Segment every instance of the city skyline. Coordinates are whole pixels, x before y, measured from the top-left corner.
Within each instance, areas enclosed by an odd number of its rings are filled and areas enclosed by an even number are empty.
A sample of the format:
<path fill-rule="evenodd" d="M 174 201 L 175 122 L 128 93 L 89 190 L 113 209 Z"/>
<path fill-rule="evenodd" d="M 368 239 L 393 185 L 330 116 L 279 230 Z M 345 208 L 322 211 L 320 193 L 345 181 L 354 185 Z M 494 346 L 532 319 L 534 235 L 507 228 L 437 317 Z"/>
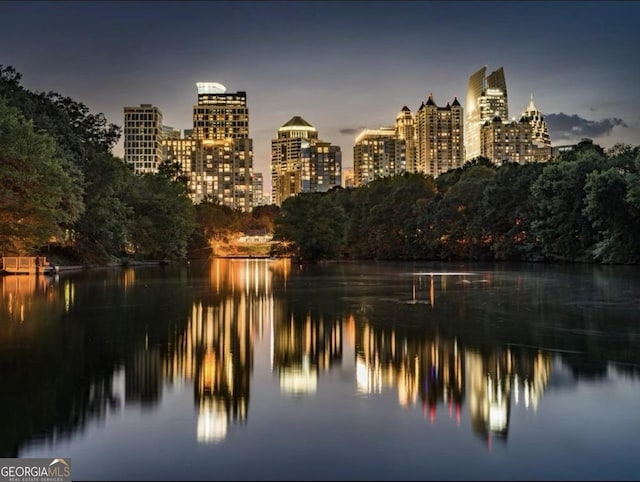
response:
<path fill-rule="evenodd" d="M 520 117 L 532 94 L 549 127 L 552 145 L 570 144 L 586 136 L 607 148 L 618 142 L 638 145 L 640 101 L 633 85 L 640 74 L 640 55 L 632 49 L 640 37 L 633 23 L 640 12 L 640 4 L 629 2 L 291 2 L 158 2 L 151 9 L 148 2 L 27 2 L 0 3 L 0 64 L 14 66 L 23 76 L 23 86 L 34 91 L 54 91 L 86 104 L 94 112 L 104 112 L 108 122 L 123 126 L 122 107 L 149 103 L 161 109 L 164 124 L 184 130 L 190 128 L 197 82 L 220 82 L 230 91 L 247 91 L 247 105 L 251 114 L 250 137 L 254 139 L 254 170 L 268 178 L 271 142 L 276 129 L 293 116 L 301 116 L 323 133 L 323 139 L 342 148 L 344 169 L 352 167 L 355 138 L 364 129 L 391 126 L 404 104 L 414 112 L 431 92 L 438 106 L 457 98 L 464 104 L 469 76 L 485 65 L 491 70 L 503 66 L 509 90 L 509 116 Z M 123 158 L 123 137 L 113 152 Z"/>

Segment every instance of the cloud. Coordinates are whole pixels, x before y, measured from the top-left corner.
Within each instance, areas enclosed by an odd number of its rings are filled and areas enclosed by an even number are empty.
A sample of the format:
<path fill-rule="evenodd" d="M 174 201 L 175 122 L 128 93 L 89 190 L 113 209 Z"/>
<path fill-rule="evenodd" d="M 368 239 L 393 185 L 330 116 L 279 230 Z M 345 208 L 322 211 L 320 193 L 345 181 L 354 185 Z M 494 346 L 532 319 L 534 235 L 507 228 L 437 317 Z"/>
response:
<path fill-rule="evenodd" d="M 569 115 L 562 113 L 558 114 L 548 114 L 544 116 L 548 126 L 551 139 L 561 139 L 570 140 L 584 138 L 593 138 L 610 135 L 615 126 L 629 127 L 622 119 L 616 118 L 605 118 L 598 121 L 587 120 L 575 114 Z"/>
<path fill-rule="evenodd" d="M 363 129 L 364 131 L 365 127 L 358 127 L 354 128 L 343 128 L 339 130 L 340 134 L 345 135 L 354 135 L 359 134 Z"/>

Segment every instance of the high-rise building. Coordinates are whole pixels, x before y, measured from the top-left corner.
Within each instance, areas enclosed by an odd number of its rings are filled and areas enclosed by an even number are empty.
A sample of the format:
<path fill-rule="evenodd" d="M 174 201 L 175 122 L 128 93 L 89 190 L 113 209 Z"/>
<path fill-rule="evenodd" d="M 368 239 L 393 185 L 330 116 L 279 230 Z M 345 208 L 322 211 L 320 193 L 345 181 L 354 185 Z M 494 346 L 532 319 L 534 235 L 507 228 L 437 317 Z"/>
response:
<path fill-rule="evenodd" d="M 395 175 L 404 172 L 406 168 L 406 141 L 397 137 L 395 127 L 382 127 L 378 129 L 364 129 L 356 139 L 353 152 L 354 172 L 354 185 L 358 187 L 368 183 L 377 178 Z"/>
<path fill-rule="evenodd" d="M 172 164 L 176 163 L 180 165 L 182 175 L 186 176 L 191 199 L 195 202 L 199 202 L 203 197 L 195 195 L 199 192 L 196 185 L 195 156 L 197 142 L 190 137 L 177 137 L 163 136 L 161 141 L 162 149 L 162 157 L 163 161 L 167 161 Z"/>
<path fill-rule="evenodd" d="M 135 173 L 154 173 L 158 171 L 158 166 L 162 160 L 162 114 L 159 108 L 149 104 L 141 104 L 137 107 L 124 107 L 124 158 L 126 163 L 132 166 Z"/>
<path fill-rule="evenodd" d="M 197 82 L 197 104 L 193 108 L 193 139 L 197 141 L 195 176 L 194 182 L 196 189 L 194 202 L 206 197 L 212 197 L 227 206 L 244 211 L 250 211 L 252 207 L 253 142 L 249 135 L 249 115 L 246 98 L 246 92 L 228 93 L 223 85 L 212 82 Z"/>
<path fill-rule="evenodd" d="M 532 141 L 532 127 L 523 116 L 519 121 L 503 122 L 498 115 L 490 121 L 485 122 L 481 129 L 481 155 L 487 158 L 495 164 L 500 165 L 506 162 L 510 162 L 525 163 L 534 162 L 534 145 Z"/>
<path fill-rule="evenodd" d="M 532 126 L 532 140 L 535 145 L 539 147 L 546 146 L 550 146 L 551 144 L 548 128 L 543 116 L 541 112 L 536 107 L 533 100 L 533 94 L 532 94 L 528 105 L 526 109 L 522 114 L 523 118 Z"/>
<path fill-rule="evenodd" d="M 253 197 L 252 202 L 252 206 L 254 207 L 269 204 L 265 201 L 263 193 L 264 189 L 263 180 L 263 173 L 254 172 L 252 182 L 253 187 L 252 191 Z"/>
<path fill-rule="evenodd" d="M 502 119 L 508 119 L 508 100 L 505 76 L 502 66 L 486 77 L 486 65 L 469 77 L 465 109 L 464 126 L 464 161 L 470 160 L 481 155 L 481 129 L 485 122 L 490 121 L 496 116 Z"/>
<path fill-rule="evenodd" d="M 180 163 L 183 174 L 187 176 L 190 196 L 195 204 L 208 197 L 234 209 L 250 211 L 253 206 L 253 155 L 252 140 L 249 136 L 249 115 L 246 99 L 246 92 L 228 93 L 223 85 L 212 82 L 197 82 L 197 103 L 193 108 L 193 129 L 185 129 L 182 137 L 180 129 L 162 125 L 162 114 L 158 108 L 145 103 L 137 107 L 125 107 L 125 160 L 134 166 L 136 173 L 157 172 L 158 164 L 164 160 Z"/>
<path fill-rule="evenodd" d="M 279 206 L 287 198 L 302 192 L 325 192 L 332 187 L 341 185 L 341 152 L 339 147 L 319 139 L 316 128 L 299 116 L 294 116 L 277 130 L 277 138 L 272 140 L 271 159 L 272 191 L 272 202 Z"/>
<path fill-rule="evenodd" d="M 354 168 L 343 168 L 342 175 L 342 187 L 346 189 L 349 188 L 354 188 L 355 186 Z"/>
<path fill-rule="evenodd" d="M 505 162 L 516 162 L 520 163 L 537 162 L 546 162 L 552 158 L 552 152 L 548 129 L 541 112 L 535 106 L 532 95 L 530 101 L 518 122 L 514 119 L 510 122 L 503 121 L 497 114 L 491 121 L 486 121 L 481 128 L 481 155 L 499 165 Z"/>
<path fill-rule="evenodd" d="M 406 106 L 404 106 L 396 117 L 395 130 L 396 137 L 405 142 L 405 152 L 406 162 L 405 160 L 406 171 L 413 173 L 418 172 L 416 161 L 416 149 L 415 118 L 410 109 Z"/>
<path fill-rule="evenodd" d="M 463 110 L 456 97 L 451 104 L 447 103 L 446 107 L 438 107 L 430 93 L 427 103 L 423 102 L 419 108 L 416 115 L 416 172 L 423 172 L 435 177 L 451 169 L 461 167 L 463 163 Z"/>
<path fill-rule="evenodd" d="M 341 150 L 339 146 L 335 146 L 328 142 L 320 140 L 310 142 L 302 142 L 302 192 L 325 192 L 336 186 L 341 186 L 342 165 L 341 158 Z"/>
<path fill-rule="evenodd" d="M 226 88 L 221 84 L 210 82 L 197 82 L 197 104 L 193 108 L 193 138 L 198 139 L 220 140 L 229 139 L 247 139 L 249 135 L 249 115 L 247 104 L 246 92 L 240 91 L 236 93 L 226 93 Z"/>

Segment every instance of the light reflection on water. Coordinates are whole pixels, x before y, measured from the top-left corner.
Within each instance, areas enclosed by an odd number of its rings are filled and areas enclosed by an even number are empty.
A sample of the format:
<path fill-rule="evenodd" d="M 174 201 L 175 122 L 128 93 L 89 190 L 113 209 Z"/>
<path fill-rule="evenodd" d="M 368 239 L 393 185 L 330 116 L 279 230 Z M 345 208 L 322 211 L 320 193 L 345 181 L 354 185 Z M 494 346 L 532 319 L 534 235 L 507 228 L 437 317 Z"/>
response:
<path fill-rule="evenodd" d="M 314 428 L 297 447 L 309 446 L 299 462 L 306 463 L 287 472 L 293 478 L 323 473 L 335 479 L 348 472 L 355 477 L 394 479 L 392 465 L 383 456 L 362 467 L 354 459 L 377 451 L 380 437 L 394 440 L 394 450 L 406 452 L 404 476 L 424 479 L 424 461 L 411 456 L 416 440 L 431 444 L 440 439 L 444 454 L 432 478 L 502 478 L 499 467 L 452 468 L 448 465 L 462 444 L 473 457 L 465 432 L 491 453 L 494 441 L 543 444 L 528 417 L 545 425 L 547 437 L 562 429 L 537 413 L 548 402 L 547 411 L 572 399 L 579 424 L 592 423 L 597 414 L 580 407 L 571 390 L 582 383 L 597 398 L 614 382 L 623 407 L 640 401 L 637 308 L 638 277 L 626 268 L 602 270 L 597 267 L 570 268 L 441 270 L 422 267 L 408 272 L 404 264 L 340 264 L 296 266 L 288 260 L 214 259 L 210 264 L 86 272 L 54 277 L 3 277 L 0 310 L 0 375 L 6 390 L 1 404 L 0 456 L 72 456 L 81 479 L 101 478 L 89 462 L 100 455 L 80 443 L 86 437 L 98 447 L 111 435 L 121 440 L 116 449 L 139 455 L 104 478 L 181 478 L 185 479 L 238 477 L 279 478 L 284 463 L 273 458 L 241 469 L 203 459 L 197 446 L 222 451 L 233 459 L 248 450 L 269 450 L 299 438 L 302 425 Z M 148 449 L 126 439 L 132 428 L 118 425 L 136 406 L 140 411 L 135 424 L 154 416 L 153 425 L 142 423 L 142 431 L 157 434 L 153 444 L 166 450 L 182 440 L 176 453 L 196 460 L 185 472 L 161 472 L 144 464 Z M 401 410 L 417 411 L 432 430 L 428 433 L 413 424 L 399 439 L 394 428 L 380 423 L 402 415 L 381 401 L 389 396 Z M 358 452 L 343 470 L 309 472 L 318 461 L 311 453 L 329 450 Z M 589 475 L 590 450 L 606 450 L 605 439 L 625 436 L 613 427 L 576 456 L 581 461 L 566 477 Z M 540 467 L 507 477 L 524 479 L 556 473 L 549 454 L 546 472 Z M 623 458 L 616 478 L 639 476 L 636 464 Z M 519 449 L 501 462 L 513 467 L 525 464 Z M 628 420 L 631 430 L 640 431 L 636 413 L 621 411 L 619 416 Z M 166 405 L 190 393 L 191 409 Z M 335 438 L 334 417 L 349 436 Z M 545 401 L 550 386 L 562 393 Z M 620 441 L 640 448 L 638 438 Z M 598 390 L 598 381 L 609 381 Z"/>

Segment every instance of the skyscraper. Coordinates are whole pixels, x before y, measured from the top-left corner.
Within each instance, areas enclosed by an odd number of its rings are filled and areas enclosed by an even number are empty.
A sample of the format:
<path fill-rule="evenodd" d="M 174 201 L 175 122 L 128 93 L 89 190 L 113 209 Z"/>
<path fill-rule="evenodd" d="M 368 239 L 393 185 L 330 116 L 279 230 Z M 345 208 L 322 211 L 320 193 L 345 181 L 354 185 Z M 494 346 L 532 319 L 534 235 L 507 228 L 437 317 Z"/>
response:
<path fill-rule="evenodd" d="M 407 106 L 404 106 L 396 117 L 395 130 L 396 137 L 405 142 L 405 152 L 406 162 L 405 160 L 406 171 L 413 173 L 417 172 L 416 157 L 416 147 L 415 120 L 415 116 Z"/>
<path fill-rule="evenodd" d="M 464 161 L 470 160 L 481 155 L 481 128 L 484 123 L 493 119 L 496 115 L 503 119 L 509 119 L 508 112 L 508 100 L 505 76 L 502 66 L 486 77 L 486 65 L 469 77 L 466 101 L 464 123 Z"/>
<path fill-rule="evenodd" d="M 324 192 L 332 187 L 341 185 L 341 152 L 339 147 L 319 139 L 316 128 L 299 116 L 294 116 L 277 130 L 277 138 L 272 140 L 271 159 L 272 189 L 272 202 L 278 206 L 287 198 L 302 192 Z"/>
<path fill-rule="evenodd" d="M 162 121 L 162 114 L 159 108 L 148 104 L 141 104 L 137 107 L 124 107 L 124 159 L 126 163 L 131 165 L 136 173 L 157 173 L 159 163 L 162 161 L 162 148 L 161 144 L 163 128 Z"/>
<path fill-rule="evenodd" d="M 528 105 L 526 109 L 522 114 L 524 118 L 532 127 L 532 140 L 536 146 L 540 147 L 545 146 L 550 146 L 551 144 L 548 128 L 541 112 L 536 107 L 533 100 L 533 94 L 532 94 Z"/>
<path fill-rule="evenodd" d="M 487 158 L 495 164 L 500 165 L 506 162 L 528 163 L 534 161 L 534 146 L 532 140 L 532 126 L 522 117 L 519 121 L 503 122 L 499 116 L 496 116 L 490 121 L 485 122 L 481 129 L 481 155 Z"/>
<path fill-rule="evenodd" d="M 198 102 L 193 108 L 193 138 L 197 143 L 195 159 L 195 176 L 193 180 L 196 202 L 206 196 L 213 197 L 223 204 L 235 209 L 250 211 L 252 206 L 252 189 L 253 157 L 252 140 L 249 136 L 249 116 L 245 92 L 227 93 L 223 85 L 211 82 L 197 82 Z"/>
<path fill-rule="evenodd" d="M 446 107 L 438 107 L 430 94 L 427 102 L 422 103 L 416 114 L 416 166 L 417 172 L 423 172 L 435 177 L 449 170 L 463 166 L 463 110 L 456 97 L 451 104 L 447 103 Z"/>
<path fill-rule="evenodd" d="M 522 114 L 523 119 L 531 126 L 532 130 L 533 154 L 534 162 L 545 162 L 551 160 L 553 156 L 548 128 L 543 116 L 541 112 L 536 107 L 533 101 L 533 96 L 532 94 L 529 104 L 526 109 Z"/>
<path fill-rule="evenodd" d="M 406 168 L 406 141 L 397 137 L 395 127 L 382 127 L 377 129 L 366 129 L 361 132 L 356 139 L 354 147 L 354 185 L 358 187 L 368 183 L 377 178 L 395 175 L 404 172 Z"/>
<path fill-rule="evenodd" d="M 197 82 L 197 104 L 193 106 L 193 129 L 185 129 L 182 137 L 180 129 L 162 125 L 162 114 L 158 108 L 148 104 L 142 104 L 138 107 L 125 107 L 125 161 L 131 164 L 137 173 L 157 172 L 159 163 L 165 161 L 179 164 L 188 181 L 189 196 L 195 204 L 208 197 L 234 209 L 250 211 L 253 206 L 253 157 L 252 140 L 249 136 L 249 116 L 246 92 L 228 93 L 223 85 L 215 82 Z"/>

